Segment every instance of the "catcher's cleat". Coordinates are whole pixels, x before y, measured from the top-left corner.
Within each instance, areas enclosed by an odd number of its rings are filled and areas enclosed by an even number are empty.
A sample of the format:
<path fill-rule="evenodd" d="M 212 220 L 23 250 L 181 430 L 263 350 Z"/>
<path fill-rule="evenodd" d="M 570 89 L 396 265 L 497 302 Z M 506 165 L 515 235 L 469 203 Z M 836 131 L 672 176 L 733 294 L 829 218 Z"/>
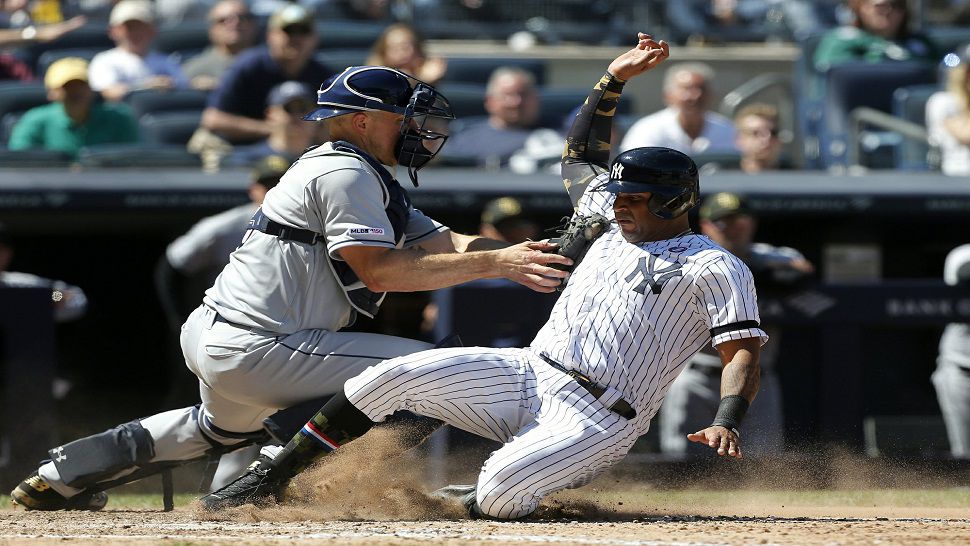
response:
<path fill-rule="evenodd" d="M 53 511 L 60 510 L 78 510 L 99 511 L 107 504 L 108 496 L 105 491 L 91 492 L 83 492 L 69 498 L 65 497 L 56 491 L 35 471 L 22 482 L 10 493 L 12 505 L 23 507 L 28 510 Z"/>
<path fill-rule="evenodd" d="M 270 458 L 265 456 L 260 456 L 240 477 L 218 490 L 202 497 L 201 502 L 204 508 L 208 510 L 218 510 L 248 504 L 261 506 L 280 501 L 289 478 L 282 476 L 282 472 L 277 469 Z"/>

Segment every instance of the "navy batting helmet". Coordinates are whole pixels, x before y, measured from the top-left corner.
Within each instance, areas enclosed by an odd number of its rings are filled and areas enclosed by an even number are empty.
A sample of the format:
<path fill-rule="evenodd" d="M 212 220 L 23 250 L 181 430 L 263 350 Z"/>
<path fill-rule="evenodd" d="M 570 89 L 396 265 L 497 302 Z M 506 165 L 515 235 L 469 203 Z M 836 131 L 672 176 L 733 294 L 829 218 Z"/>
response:
<path fill-rule="evenodd" d="M 397 70 L 386 67 L 352 66 L 324 82 L 317 93 L 317 103 L 320 107 L 305 115 L 304 120 L 317 121 L 355 112 L 383 111 L 405 115 L 396 149 L 398 162 L 407 168 L 412 181 L 417 187 L 416 171 L 430 161 L 440 150 L 447 139 L 447 121 L 455 118 L 448 100 L 432 86 Z"/>
<path fill-rule="evenodd" d="M 652 193 L 648 206 L 653 214 L 664 219 L 676 218 L 695 206 L 699 197 L 699 184 L 698 169 L 690 157 L 678 151 L 663 147 L 642 147 L 625 151 L 615 158 L 610 167 L 609 180 L 596 189 L 613 193 Z"/>

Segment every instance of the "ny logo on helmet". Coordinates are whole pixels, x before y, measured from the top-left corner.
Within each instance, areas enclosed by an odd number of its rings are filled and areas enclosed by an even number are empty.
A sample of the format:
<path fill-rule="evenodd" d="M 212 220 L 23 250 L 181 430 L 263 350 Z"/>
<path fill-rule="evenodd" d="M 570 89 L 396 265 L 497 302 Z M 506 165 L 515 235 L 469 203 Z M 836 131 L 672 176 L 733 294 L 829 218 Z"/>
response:
<path fill-rule="evenodd" d="M 612 169 L 611 178 L 616 179 L 622 179 L 622 172 L 625 166 L 621 163 L 615 163 Z"/>

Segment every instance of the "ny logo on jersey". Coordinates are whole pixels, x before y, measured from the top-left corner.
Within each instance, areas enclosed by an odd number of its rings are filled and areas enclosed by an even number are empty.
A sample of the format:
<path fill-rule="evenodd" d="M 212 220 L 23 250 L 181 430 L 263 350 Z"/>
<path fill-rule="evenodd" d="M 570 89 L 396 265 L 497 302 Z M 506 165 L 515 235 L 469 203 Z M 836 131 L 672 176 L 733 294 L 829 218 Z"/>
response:
<path fill-rule="evenodd" d="M 666 267 L 660 269 L 656 269 L 656 256 L 651 254 L 640 258 L 636 267 L 624 280 L 629 282 L 634 281 L 639 277 L 643 279 L 632 289 L 636 292 L 644 294 L 648 285 L 654 294 L 660 294 L 666 282 L 674 277 L 682 276 L 682 264 L 678 263 L 674 263 Z"/>
<path fill-rule="evenodd" d="M 620 163 L 617 163 L 613 166 L 611 174 L 611 178 L 616 179 L 622 179 L 622 172 L 624 168 L 624 165 Z"/>

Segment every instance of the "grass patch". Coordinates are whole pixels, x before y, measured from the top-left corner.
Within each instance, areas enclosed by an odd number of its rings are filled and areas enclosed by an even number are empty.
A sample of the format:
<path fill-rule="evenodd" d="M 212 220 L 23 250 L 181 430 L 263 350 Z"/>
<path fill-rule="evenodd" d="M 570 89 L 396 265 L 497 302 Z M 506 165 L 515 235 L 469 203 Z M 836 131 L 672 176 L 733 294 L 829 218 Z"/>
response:
<path fill-rule="evenodd" d="M 109 491 L 109 501 L 106 509 L 154 510 L 161 510 L 163 507 L 161 494 L 114 493 Z M 176 494 L 174 497 L 174 503 L 176 508 L 187 506 L 200 497 L 195 494 Z M 0 507 L 5 510 L 13 509 L 8 495 L 0 495 Z"/>

